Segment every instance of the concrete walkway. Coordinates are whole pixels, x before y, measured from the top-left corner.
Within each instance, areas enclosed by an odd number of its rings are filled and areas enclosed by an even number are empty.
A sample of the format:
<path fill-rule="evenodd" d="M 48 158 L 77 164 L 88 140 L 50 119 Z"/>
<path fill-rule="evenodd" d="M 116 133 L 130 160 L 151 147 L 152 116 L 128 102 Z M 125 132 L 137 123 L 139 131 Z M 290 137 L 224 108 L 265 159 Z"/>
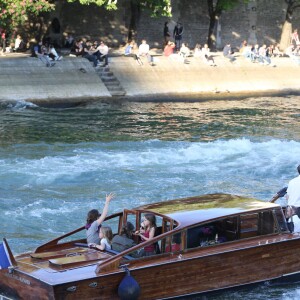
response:
<path fill-rule="evenodd" d="M 51 68 L 46 68 L 39 59 L 28 57 L 23 55 L 19 56 L 11 54 L 5 57 L 0 57 L 0 101 L 11 101 L 22 100 L 45 105 L 79 104 L 87 101 L 100 100 L 111 101 L 115 100 L 138 101 L 201 101 L 209 99 L 228 99 L 252 96 L 298 94 L 300 90 L 299 80 L 300 72 L 300 66 L 287 57 L 272 59 L 272 65 L 267 66 L 247 61 L 242 57 L 238 57 L 232 64 L 219 53 L 213 53 L 216 64 L 215 67 L 208 65 L 199 58 L 190 57 L 185 63 L 177 57 L 169 58 L 159 55 L 155 56 L 155 62 L 154 66 L 149 65 L 145 59 L 141 67 L 133 57 L 125 57 L 115 52 L 109 63 L 109 71 L 117 80 L 125 92 L 123 96 L 112 96 L 92 65 L 86 59 L 80 58 L 66 57 Z"/>

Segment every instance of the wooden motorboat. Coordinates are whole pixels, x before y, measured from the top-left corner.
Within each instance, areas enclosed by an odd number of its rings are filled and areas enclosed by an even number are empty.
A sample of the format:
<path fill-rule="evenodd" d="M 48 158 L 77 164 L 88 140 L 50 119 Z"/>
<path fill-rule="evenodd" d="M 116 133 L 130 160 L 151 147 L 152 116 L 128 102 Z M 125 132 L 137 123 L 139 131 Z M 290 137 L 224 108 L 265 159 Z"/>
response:
<path fill-rule="evenodd" d="M 164 299 L 209 292 L 238 287 L 257 283 L 296 280 L 300 277 L 300 262 L 299 258 L 300 238 L 298 233 L 289 233 L 282 207 L 277 204 L 244 197 L 226 194 L 212 194 L 145 205 L 108 216 L 104 222 L 113 228 L 114 235 L 119 233 L 123 224 L 128 220 L 138 228 L 144 213 L 152 213 L 156 215 L 159 234 L 152 240 L 141 243 L 120 253 L 113 251 L 101 251 L 86 247 L 84 226 L 38 247 L 34 252 L 22 254 L 14 257 L 5 238 L 4 242 L 10 256 L 11 266 L 7 269 L 0 270 L 0 294 L 13 299 Z M 155 242 L 159 245 L 160 253 L 152 256 L 139 256 L 140 250 Z"/>

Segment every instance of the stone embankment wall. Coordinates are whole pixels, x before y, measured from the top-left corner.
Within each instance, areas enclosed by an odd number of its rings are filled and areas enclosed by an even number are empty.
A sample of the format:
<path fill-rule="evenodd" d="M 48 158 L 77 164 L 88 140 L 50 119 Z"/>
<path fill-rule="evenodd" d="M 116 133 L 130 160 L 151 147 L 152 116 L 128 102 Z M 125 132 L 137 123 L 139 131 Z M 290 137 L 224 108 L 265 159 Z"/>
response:
<path fill-rule="evenodd" d="M 159 55 L 155 56 L 155 66 L 151 66 L 145 58 L 140 66 L 133 57 L 126 57 L 115 54 L 110 58 L 108 75 L 114 78 L 124 93 L 114 93 L 108 91 L 109 81 L 104 84 L 96 70 L 87 59 L 66 57 L 61 61 L 56 63 L 54 67 L 48 68 L 36 58 L 24 57 L 17 58 L 7 57 L 0 57 L 0 101 L 16 101 L 23 100 L 46 106 L 64 107 L 96 100 L 111 101 L 201 101 L 209 99 L 229 99 L 254 96 L 299 94 L 300 90 L 299 81 L 300 65 L 286 57 L 274 58 L 271 65 L 262 65 L 258 63 L 251 63 L 242 57 L 238 56 L 235 62 L 231 63 L 223 57 L 222 52 L 214 53 L 215 66 L 208 65 L 199 58 L 190 57 L 185 63 L 180 58 L 168 58 Z"/>
<path fill-rule="evenodd" d="M 80 58 L 73 59 L 67 57 L 56 63 L 54 67 L 47 67 L 39 59 L 30 57 L 0 57 L 0 101 L 41 101 L 45 103 L 50 102 L 59 106 L 61 103 L 64 107 L 68 102 L 79 103 L 88 99 L 99 98 L 99 96 L 106 97 L 111 97 L 111 96 L 104 84 L 96 73 L 94 69 L 86 59 Z"/>
<path fill-rule="evenodd" d="M 120 1 L 120 6 L 118 11 L 108 11 L 95 5 L 83 6 L 77 3 L 69 3 L 65 0 L 56 1 L 57 10 L 48 15 L 44 15 L 40 22 L 35 22 L 31 29 L 36 34 L 50 36 L 59 43 L 63 43 L 63 37 L 70 33 L 77 37 L 85 37 L 93 39 L 104 39 L 112 47 L 116 47 L 125 42 L 127 38 L 128 30 L 130 19 L 130 1 Z M 266 44 L 278 42 L 280 38 L 282 25 L 285 19 L 286 9 L 286 1 L 250 0 L 247 4 L 242 0 L 240 0 L 240 4 L 233 9 L 223 13 L 220 19 L 217 32 L 217 43 L 220 50 L 226 42 L 231 42 L 233 47 L 238 47 L 244 39 L 252 43 Z M 142 11 L 138 26 L 138 34 L 136 38 L 138 43 L 145 38 L 149 43 L 151 47 L 161 47 L 163 38 L 163 27 L 165 21 L 170 21 L 170 31 L 172 32 L 176 21 L 181 21 L 184 26 L 184 32 L 183 39 L 192 48 L 198 43 L 205 44 L 207 39 L 209 21 L 207 5 L 207 1 L 201 0 L 172 0 L 173 16 L 171 19 L 163 18 L 151 18 L 148 11 Z M 299 9 L 294 12 L 293 21 L 293 28 L 300 28 L 300 11 Z M 56 17 L 60 23 L 60 33 L 56 34 L 52 32 L 51 22 Z"/>

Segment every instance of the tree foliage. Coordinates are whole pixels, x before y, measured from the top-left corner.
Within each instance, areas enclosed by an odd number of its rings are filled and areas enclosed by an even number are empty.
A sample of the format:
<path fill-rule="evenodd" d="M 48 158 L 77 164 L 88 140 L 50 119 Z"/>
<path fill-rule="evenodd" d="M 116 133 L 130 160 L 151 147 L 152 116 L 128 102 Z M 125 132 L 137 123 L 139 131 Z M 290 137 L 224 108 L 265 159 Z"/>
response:
<path fill-rule="evenodd" d="M 151 15 L 155 17 L 162 16 L 170 16 L 171 14 L 171 0 L 130 0 L 132 1 L 134 5 L 139 6 L 142 8 L 148 9 L 151 11 Z M 117 6 L 123 1 L 121 0 L 70 0 L 66 0 L 69 2 L 79 2 L 80 4 L 87 5 L 94 4 L 98 6 L 102 6 L 104 7 L 108 10 L 115 10 L 119 7 Z"/>
<path fill-rule="evenodd" d="M 290 44 L 291 41 L 292 25 L 293 14 L 295 10 L 300 8 L 300 0 L 285 0 L 285 2 L 287 5 L 285 20 L 284 24 L 283 24 L 281 36 L 280 41 L 280 48 L 281 50 L 285 50 Z"/>
<path fill-rule="evenodd" d="M 293 13 L 295 9 L 300 8 L 300 1 L 298 0 L 285 0 L 286 4 L 287 4 L 286 21 L 291 22 L 291 21 L 293 17 Z"/>
<path fill-rule="evenodd" d="M 54 9 L 54 4 L 50 4 L 48 0 L 0 0 L 0 27 L 7 29 L 11 29 L 23 23 L 26 19 L 29 14 L 39 15 L 40 13 L 48 11 Z"/>
<path fill-rule="evenodd" d="M 170 17 L 171 15 L 171 0 L 129 0 L 130 10 L 130 18 L 129 16 L 130 21 L 128 31 L 128 40 L 131 40 L 135 38 L 137 31 L 137 25 L 139 21 L 140 15 L 141 10 L 145 9 L 149 11 L 152 17 L 161 17 L 159 16 Z M 125 0 L 88 0 L 66 0 L 69 2 L 78 2 L 84 5 L 96 4 L 98 6 L 102 6 L 109 10 L 114 10 L 118 9 L 118 5 L 120 5 L 122 1 L 124 2 Z"/>
<path fill-rule="evenodd" d="M 208 46 L 213 50 L 217 49 L 216 48 L 216 38 L 215 34 L 216 28 L 215 28 L 218 21 L 223 11 L 227 11 L 232 9 L 236 6 L 240 4 L 240 0 L 216 0 L 218 1 L 211 0 L 207 0 L 209 19 L 210 17 L 208 36 Z M 248 2 L 248 0 L 244 0 L 244 2 Z"/>

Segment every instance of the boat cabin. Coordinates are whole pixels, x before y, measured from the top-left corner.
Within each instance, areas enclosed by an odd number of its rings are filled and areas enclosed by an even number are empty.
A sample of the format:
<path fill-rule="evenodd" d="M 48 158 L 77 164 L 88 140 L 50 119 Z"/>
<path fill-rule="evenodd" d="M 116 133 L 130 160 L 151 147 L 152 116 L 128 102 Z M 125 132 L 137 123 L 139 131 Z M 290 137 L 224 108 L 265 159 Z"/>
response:
<path fill-rule="evenodd" d="M 137 245 L 127 250 L 121 254 L 116 251 L 100 251 L 89 249 L 96 254 L 86 257 L 86 263 L 99 261 L 97 272 L 110 270 L 128 262 L 132 264 L 134 260 L 150 259 L 141 255 L 143 247 L 152 243 L 156 243 L 156 256 L 162 256 L 172 254 L 187 254 L 191 250 L 208 248 L 223 245 L 229 245 L 234 242 L 249 241 L 254 238 L 266 238 L 277 235 L 288 230 L 281 207 L 276 204 L 225 194 L 214 194 L 199 197 L 195 197 L 145 205 L 131 210 L 127 208 L 122 212 L 107 217 L 104 225 L 112 228 L 114 235 L 119 234 L 123 224 L 129 221 L 139 230 L 144 213 L 153 213 L 156 217 L 157 229 L 155 238 L 150 242 L 142 242 L 138 236 L 132 236 Z M 64 268 L 74 266 L 78 264 L 83 264 L 83 258 L 75 255 L 67 258 L 49 260 L 51 267 L 59 267 Z M 57 245 L 64 245 L 64 239 L 58 238 L 36 249 L 36 253 L 57 249 Z M 78 247 L 86 247 L 86 239 L 81 239 L 72 243 Z M 74 235 L 68 235 L 63 237 L 70 239 Z M 70 242 L 66 242 L 65 246 L 70 246 Z M 114 257 L 118 256 L 117 262 Z"/>

